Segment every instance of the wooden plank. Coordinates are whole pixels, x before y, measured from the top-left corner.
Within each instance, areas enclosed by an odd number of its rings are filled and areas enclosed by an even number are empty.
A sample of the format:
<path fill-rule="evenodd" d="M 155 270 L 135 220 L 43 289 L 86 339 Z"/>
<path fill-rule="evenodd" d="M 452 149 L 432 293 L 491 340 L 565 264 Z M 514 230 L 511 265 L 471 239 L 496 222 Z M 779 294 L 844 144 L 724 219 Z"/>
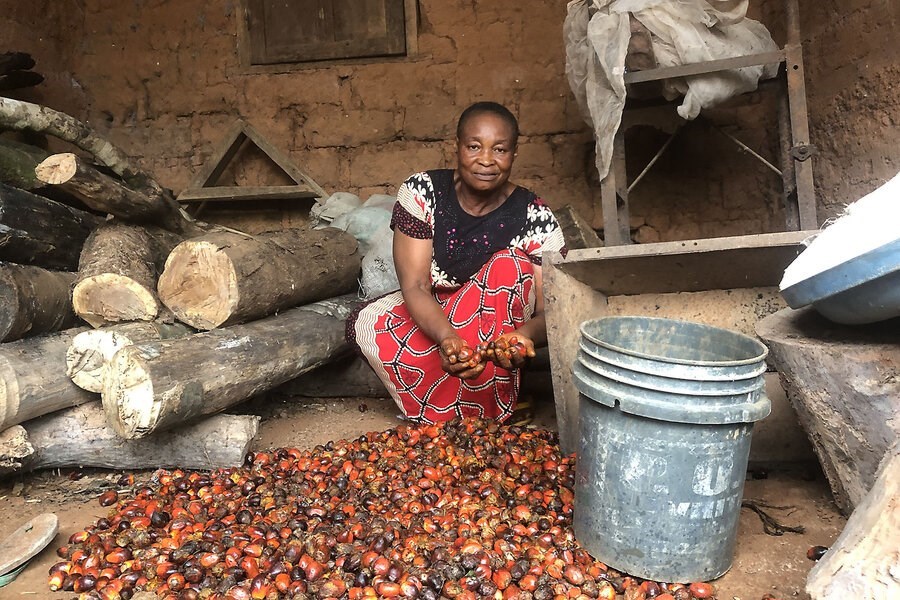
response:
<path fill-rule="evenodd" d="M 405 24 L 406 56 L 412 57 L 418 54 L 417 32 L 418 28 L 418 0 L 404 0 L 404 16 Z"/>
<path fill-rule="evenodd" d="M 405 30 L 406 26 L 405 11 L 406 4 L 404 0 L 387 0 L 385 7 L 385 19 L 386 23 L 385 40 L 388 54 L 401 54 L 406 52 L 406 39 Z"/>
<path fill-rule="evenodd" d="M 616 213 L 618 237 L 623 245 L 632 244 L 630 229 L 630 209 L 629 205 L 625 147 L 625 130 L 620 125 L 614 137 L 613 154 L 610 169 L 615 172 Z"/>
<path fill-rule="evenodd" d="M 566 205 L 560 209 L 553 211 L 563 232 L 567 250 L 586 248 L 599 247 L 603 246 L 603 242 L 585 219 L 578 212 L 575 208 L 570 205 Z"/>
<path fill-rule="evenodd" d="M 626 84 L 705 74 L 745 67 L 779 63 L 785 60 L 785 52 L 780 50 L 770 52 L 689 64 L 625 73 L 624 80 Z"/>
<path fill-rule="evenodd" d="M 615 177 L 614 169 L 611 167 L 607 175 L 601 182 L 601 200 L 602 214 L 604 229 L 604 244 L 607 246 L 618 246 L 624 244 L 618 222 L 618 213 Z"/>
<path fill-rule="evenodd" d="M 248 46 L 247 53 L 249 57 L 250 64 L 256 64 L 265 60 L 266 54 L 266 32 L 264 14 L 265 16 L 264 0 L 243 0 L 247 4 L 243 7 L 246 26 Z"/>
<path fill-rule="evenodd" d="M 197 173 L 186 189 L 205 187 L 216 182 L 240 148 L 245 139 L 243 131 L 245 124 L 241 119 L 234 123 L 225 136 L 223 142 L 219 148 L 210 158 L 206 166 Z"/>
<path fill-rule="evenodd" d="M 315 193 L 317 197 L 326 198 L 329 194 L 322 188 L 307 174 L 293 163 L 286 154 L 277 148 L 264 138 L 248 123 L 244 123 L 244 133 L 274 162 L 290 177 L 298 184 L 309 186 L 310 189 Z"/>
<path fill-rule="evenodd" d="M 840 536 L 810 572 L 807 580 L 806 591 L 813 600 L 842 600 L 846 598 L 867 598 L 879 600 L 896 599 L 900 593 L 900 576 L 897 571 L 900 564 L 900 550 L 897 545 L 900 538 L 900 443 L 895 442 L 885 455 L 878 472 L 876 481 L 870 492 L 849 518 Z"/>
<path fill-rule="evenodd" d="M 179 202 L 188 203 L 194 202 L 217 201 L 263 200 L 284 200 L 313 198 L 320 197 L 317 192 L 302 189 L 297 186 L 278 186 L 260 187 L 238 186 L 218 186 L 214 187 L 200 188 L 184 191 L 178 198 Z"/>
<path fill-rule="evenodd" d="M 278 0 L 250 0 L 248 10 L 251 44 L 251 64 L 262 64 L 293 61 L 284 57 L 292 56 L 310 56 L 306 60 L 315 60 L 315 48 L 319 45 L 333 44 L 334 39 L 333 6 L 332 0 L 296 0 L 289 2 Z"/>
<path fill-rule="evenodd" d="M 572 251 L 556 267 L 584 284 L 609 296 L 649 293 L 666 293 L 770 286 L 779 284 L 785 268 L 803 249 L 801 242 L 815 232 L 801 231 L 693 240 L 586 249 Z"/>
<path fill-rule="evenodd" d="M 239 119 L 231 127 L 225 137 L 225 141 L 204 169 L 197 174 L 190 185 L 177 198 L 179 202 L 204 202 L 208 201 L 300 199 L 307 198 L 325 198 L 329 194 L 307 174 L 293 163 L 286 154 L 273 145 L 248 123 Z M 298 184 L 294 186 L 213 186 L 243 145 L 248 139 L 261 150 L 293 180 Z"/>
<path fill-rule="evenodd" d="M 544 257 L 543 276 L 543 290 L 545 301 L 545 312 L 552 379 L 561 449 L 566 454 L 577 451 L 580 437 L 579 426 L 579 396 L 572 379 L 572 366 L 577 356 L 580 333 L 579 324 L 585 320 L 604 316 L 608 312 L 606 295 L 583 284 L 556 267 L 564 259 L 557 253 L 549 253 Z"/>

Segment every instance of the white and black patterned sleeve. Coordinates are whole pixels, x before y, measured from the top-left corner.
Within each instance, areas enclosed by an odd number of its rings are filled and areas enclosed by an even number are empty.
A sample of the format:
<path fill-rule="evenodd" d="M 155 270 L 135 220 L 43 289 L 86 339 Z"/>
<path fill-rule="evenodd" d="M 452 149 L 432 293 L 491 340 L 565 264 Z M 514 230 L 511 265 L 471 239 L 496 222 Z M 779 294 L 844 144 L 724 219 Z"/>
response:
<path fill-rule="evenodd" d="M 433 239 L 435 194 L 430 176 L 425 171 L 410 176 L 401 186 L 398 191 L 397 200 L 394 206 L 391 222 L 391 229 L 399 231 L 410 237 L 417 239 Z"/>
<path fill-rule="evenodd" d="M 511 245 L 526 253 L 534 264 L 541 265 L 543 253 L 556 251 L 565 255 L 566 251 L 565 242 L 561 227 L 549 207 L 539 198 L 534 198 L 527 208 L 526 223 L 523 233 L 512 241 Z"/>

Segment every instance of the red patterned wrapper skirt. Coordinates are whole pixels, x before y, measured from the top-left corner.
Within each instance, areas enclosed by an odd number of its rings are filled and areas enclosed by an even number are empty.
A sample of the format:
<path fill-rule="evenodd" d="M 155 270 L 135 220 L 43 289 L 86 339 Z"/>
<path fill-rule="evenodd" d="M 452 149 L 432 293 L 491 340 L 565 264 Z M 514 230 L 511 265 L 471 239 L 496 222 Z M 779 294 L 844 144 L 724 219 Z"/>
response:
<path fill-rule="evenodd" d="M 521 378 L 519 370 L 508 371 L 489 362 L 477 379 L 463 380 L 443 372 L 437 344 L 420 330 L 408 312 L 399 290 L 367 303 L 348 323 L 348 338 L 357 345 L 405 415 L 412 420 L 429 423 L 449 420 L 457 416 L 490 418 L 504 421 L 511 415 L 516 405 Z M 517 250 L 504 250 L 493 255 L 477 274 L 456 290 L 436 290 L 434 295 L 454 329 L 472 347 L 518 328 L 533 315 L 535 303 L 534 266 L 525 254 Z"/>

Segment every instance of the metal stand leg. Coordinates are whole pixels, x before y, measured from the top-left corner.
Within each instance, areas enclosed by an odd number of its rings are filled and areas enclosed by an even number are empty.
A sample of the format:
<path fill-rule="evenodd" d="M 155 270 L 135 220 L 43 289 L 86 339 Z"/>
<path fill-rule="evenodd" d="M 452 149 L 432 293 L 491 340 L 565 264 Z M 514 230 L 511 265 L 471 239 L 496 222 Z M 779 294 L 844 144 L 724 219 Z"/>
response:
<path fill-rule="evenodd" d="M 608 175 L 601 183 L 601 199 L 603 214 L 605 246 L 613 246 L 630 244 L 630 218 L 628 202 L 628 187 L 625 161 L 624 132 L 621 125 L 615 136 L 613 155 Z"/>
<path fill-rule="evenodd" d="M 793 145 L 791 151 L 796 177 L 800 226 L 802 230 L 818 230 L 812 166 L 810 159 L 814 150 L 810 144 L 802 49 L 800 43 L 798 5 L 797 0 L 790 0 L 786 3 L 787 19 L 787 32 L 788 40 L 785 46 L 785 63 L 787 74 L 787 89 Z"/>

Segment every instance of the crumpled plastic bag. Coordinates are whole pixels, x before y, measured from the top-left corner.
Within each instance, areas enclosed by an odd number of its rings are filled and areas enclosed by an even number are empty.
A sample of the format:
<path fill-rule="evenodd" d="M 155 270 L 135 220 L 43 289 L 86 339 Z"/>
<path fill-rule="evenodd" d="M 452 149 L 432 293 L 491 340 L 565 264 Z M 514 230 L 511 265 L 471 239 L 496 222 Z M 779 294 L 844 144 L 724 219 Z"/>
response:
<path fill-rule="evenodd" d="M 331 222 L 329 226 L 343 230 L 354 236 L 359 243 L 360 252 L 364 257 L 371 249 L 374 235 L 385 226 L 389 225 L 396 197 L 384 195 L 373 195 L 364 203 L 360 206 L 342 214 Z"/>
<path fill-rule="evenodd" d="M 614 136 L 620 124 L 626 96 L 624 80 L 626 54 L 630 36 L 629 13 L 650 31 L 653 50 L 659 68 L 774 51 L 779 49 L 763 24 L 745 17 L 749 0 L 582 0 L 573 0 L 568 3 L 564 29 L 566 48 L 566 71 L 570 86 L 586 121 L 593 128 L 596 145 L 596 166 L 601 179 L 608 174 L 612 157 Z M 713 106 L 735 95 L 755 90 L 759 80 L 776 76 L 778 64 L 773 64 L 665 80 L 663 88 L 664 97 L 671 100 L 683 94 L 684 100 L 677 110 L 681 117 L 688 120 L 696 118 L 702 109 Z"/>
<path fill-rule="evenodd" d="M 354 210 L 362 205 L 362 200 L 354 194 L 346 192 L 336 192 L 320 203 L 318 200 L 310 210 L 311 224 L 313 228 L 327 227 L 336 219 L 348 212 Z"/>
<path fill-rule="evenodd" d="M 328 226 L 343 230 L 354 236 L 359 244 L 359 251 L 363 255 L 360 281 L 361 295 L 362 299 L 370 299 L 399 289 L 399 284 L 393 260 L 393 231 L 389 228 L 396 196 L 377 194 L 371 196 L 359 206 L 342 212 L 327 224 L 317 226 L 317 228 Z"/>
<path fill-rule="evenodd" d="M 371 299 L 396 290 L 400 287 L 394 264 L 392 248 L 393 242 L 393 233 L 388 224 L 381 227 L 370 239 L 370 248 L 363 258 L 361 270 L 361 296 L 365 299 Z"/>

